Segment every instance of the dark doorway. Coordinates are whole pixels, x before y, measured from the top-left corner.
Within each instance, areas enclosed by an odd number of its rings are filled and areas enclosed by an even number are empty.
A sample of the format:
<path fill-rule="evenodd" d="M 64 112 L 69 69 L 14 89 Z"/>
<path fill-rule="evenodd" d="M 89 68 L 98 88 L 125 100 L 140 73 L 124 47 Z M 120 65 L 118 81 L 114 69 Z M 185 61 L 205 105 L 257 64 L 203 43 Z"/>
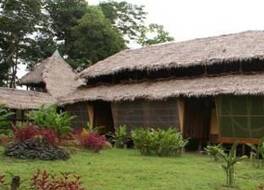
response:
<path fill-rule="evenodd" d="M 100 133 L 105 134 L 111 132 L 115 131 L 114 130 L 113 120 L 112 116 L 111 103 L 102 101 L 98 101 L 93 104 L 94 106 L 94 126 L 99 128 Z"/>
<path fill-rule="evenodd" d="M 213 105 L 213 100 L 209 97 L 204 97 L 202 98 L 191 98 L 185 99 L 185 108 L 184 121 L 184 125 L 183 134 L 185 138 L 189 138 L 190 142 L 189 145 L 189 149 L 200 149 L 205 145 L 206 145 L 209 140 L 210 127 L 211 113 Z"/>

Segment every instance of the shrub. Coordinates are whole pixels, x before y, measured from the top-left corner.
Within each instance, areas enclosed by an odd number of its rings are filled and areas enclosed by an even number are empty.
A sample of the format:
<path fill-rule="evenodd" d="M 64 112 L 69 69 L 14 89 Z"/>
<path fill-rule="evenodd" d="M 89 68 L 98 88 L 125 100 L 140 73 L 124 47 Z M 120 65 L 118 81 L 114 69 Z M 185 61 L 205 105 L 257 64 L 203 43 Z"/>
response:
<path fill-rule="evenodd" d="M 238 143 L 234 143 L 231 148 L 228 154 L 223 151 L 219 151 L 218 156 L 224 160 L 224 164 L 222 164 L 222 168 L 225 170 L 226 178 L 226 184 L 228 187 L 232 187 L 234 185 L 235 171 L 235 165 L 240 161 L 247 158 L 246 156 L 239 157 L 238 158 L 236 154 Z"/>
<path fill-rule="evenodd" d="M 186 145 L 189 142 L 183 138 L 181 134 L 175 129 L 170 128 L 168 129 L 156 129 L 158 130 L 150 129 L 144 129 L 140 128 L 133 131 L 132 132 L 132 139 L 134 143 L 136 149 L 137 149 L 144 155 L 148 155 L 169 156 L 174 156 L 179 155 L 181 154 L 183 149 Z"/>
<path fill-rule="evenodd" d="M 32 188 L 32 189 L 39 190 L 84 190 L 81 183 L 80 176 L 67 173 L 61 173 L 61 175 L 60 176 L 51 174 L 44 170 L 45 171 L 42 171 L 38 170 L 33 176 L 31 180 Z"/>
<path fill-rule="evenodd" d="M 3 134 L 8 136 L 12 136 L 13 132 L 11 127 L 11 123 L 9 119 L 14 113 L 9 111 L 9 110 L 5 108 L 1 105 L 0 106 L 0 134 Z"/>
<path fill-rule="evenodd" d="M 221 144 L 217 144 L 219 145 L 208 145 L 205 149 L 205 150 L 207 153 L 209 155 L 213 157 L 215 161 L 218 161 L 219 157 L 219 153 L 222 152 L 224 152 L 224 150 Z"/>
<path fill-rule="evenodd" d="M 30 124 L 27 126 L 26 126 L 19 128 L 14 128 L 14 137 L 16 142 L 22 142 L 24 141 L 38 136 L 46 139 L 48 143 L 53 144 L 55 144 L 57 141 L 57 136 L 55 132 L 51 129 L 41 129 L 34 125 Z"/>
<path fill-rule="evenodd" d="M 74 117 L 75 116 L 70 116 L 70 114 L 66 112 L 57 112 L 57 107 L 55 106 L 50 106 L 48 107 L 42 106 L 39 110 L 33 111 L 28 114 L 29 119 L 33 121 L 33 123 L 43 128 L 47 128 L 52 129 L 61 137 L 70 133 L 71 131 L 71 122 Z"/>
<path fill-rule="evenodd" d="M 78 138 L 80 145 L 86 148 L 95 152 L 100 152 L 104 147 L 107 143 L 105 136 L 101 135 L 97 134 L 99 133 L 91 132 L 90 133 L 86 130 L 84 128 L 81 134 L 80 134 Z"/>
<path fill-rule="evenodd" d="M 250 159 L 252 160 L 254 166 L 258 168 L 263 167 L 264 163 L 264 138 L 262 138 L 259 143 L 258 145 L 248 144 L 247 144 L 251 149 L 250 155 Z"/>
<path fill-rule="evenodd" d="M 124 125 L 119 127 L 115 130 L 114 137 L 115 146 L 118 148 L 126 148 L 129 136 L 128 138 L 128 136 L 127 127 Z"/>
<path fill-rule="evenodd" d="M 64 150 L 60 148 L 55 145 L 49 143 L 45 138 L 38 137 L 34 137 L 21 142 L 15 142 L 8 144 L 5 148 L 4 155 L 20 159 L 31 159 L 50 160 L 65 160 L 69 158 L 69 153 Z"/>

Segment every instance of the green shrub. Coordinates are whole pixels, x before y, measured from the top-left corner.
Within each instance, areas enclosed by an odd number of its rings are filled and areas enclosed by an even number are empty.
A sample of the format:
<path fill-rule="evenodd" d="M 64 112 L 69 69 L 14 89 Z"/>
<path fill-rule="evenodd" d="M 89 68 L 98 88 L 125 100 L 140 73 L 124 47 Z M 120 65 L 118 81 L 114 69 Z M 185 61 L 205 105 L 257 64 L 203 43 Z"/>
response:
<path fill-rule="evenodd" d="M 8 109 L 4 108 L 4 106 L 0 105 L 0 134 L 5 134 L 3 135 L 11 136 L 13 133 L 11 126 L 11 123 L 9 119 L 14 113 L 9 111 Z"/>
<path fill-rule="evenodd" d="M 224 150 L 221 144 L 217 144 L 219 145 L 208 145 L 205 149 L 205 150 L 207 153 L 209 155 L 213 157 L 215 161 L 218 161 L 219 157 L 219 153 L 222 152 L 224 152 Z"/>
<path fill-rule="evenodd" d="M 251 161 L 252 161 L 254 166 L 258 168 L 263 167 L 264 163 L 264 138 L 262 138 L 259 143 L 260 144 L 255 145 L 251 144 L 246 144 L 251 148 L 250 157 Z"/>
<path fill-rule="evenodd" d="M 136 149 L 140 151 L 142 155 L 148 155 L 169 156 L 174 156 L 179 155 L 181 154 L 183 149 L 186 145 L 189 142 L 183 138 L 181 133 L 177 132 L 177 130 L 172 128 L 166 129 L 156 129 L 158 130 L 150 129 L 145 129 L 141 128 L 133 131 L 132 132 L 132 139 L 134 143 Z"/>
<path fill-rule="evenodd" d="M 71 122 L 74 117 L 75 116 L 70 116 L 70 114 L 66 112 L 61 112 L 63 111 L 58 112 L 56 106 L 51 106 L 45 107 L 47 106 L 42 106 L 39 110 L 33 111 L 28 114 L 28 118 L 33 121 L 33 123 L 39 126 L 39 127 L 53 129 L 57 134 L 60 137 L 68 134 L 71 130 Z"/>
<path fill-rule="evenodd" d="M 115 147 L 120 148 L 126 148 L 129 136 L 128 138 L 128 136 L 127 127 L 124 125 L 119 127 L 115 130 L 114 137 Z"/>
<path fill-rule="evenodd" d="M 222 168 L 224 169 L 226 176 L 226 184 L 228 187 L 232 187 L 234 186 L 235 178 L 235 165 L 240 161 L 247 158 L 247 156 L 237 157 L 236 151 L 238 144 L 239 143 L 234 143 L 231 148 L 228 154 L 220 150 L 218 156 L 224 160 L 224 164 L 222 164 Z"/>

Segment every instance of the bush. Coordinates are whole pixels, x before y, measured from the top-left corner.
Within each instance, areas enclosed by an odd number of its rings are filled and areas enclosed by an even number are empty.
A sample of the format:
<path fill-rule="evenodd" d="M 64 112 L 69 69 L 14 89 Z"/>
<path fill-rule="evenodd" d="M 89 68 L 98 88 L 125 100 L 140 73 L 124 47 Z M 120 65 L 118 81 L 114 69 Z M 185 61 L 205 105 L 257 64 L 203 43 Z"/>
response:
<path fill-rule="evenodd" d="M 115 147 L 120 148 L 126 148 L 129 137 L 128 136 L 127 128 L 124 124 L 123 126 L 118 127 L 115 131 L 114 137 Z"/>
<path fill-rule="evenodd" d="M 31 180 L 32 185 L 32 189 L 39 190 L 84 190 L 84 189 L 81 184 L 80 176 L 67 173 L 62 173 L 60 174 L 62 175 L 58 176 L 51 174 L 44 170 L 45 171 L 42 171 L 38 170 L 33 176 Z"/>
<path fill-rule="evenodd" d="M 148 155 L 169 156 L 174 156 L 179 155 L 181 154 L 183 149 L 186 145 L 188 141 L 184 139 L 183 138 L 181 134 L 175 129 L 169 128 L 171 129 L 164 129 L 166 130 L 160 129 L 155 130 L 153 129 L 144 129 L 140 128 L 133 131 L 132 132 L 132 139 L 134 143 L 136 149 L 137 149 L 144 155 Z"/>
<path fill-rule="evenodd" d="M 9 119 L 14 113 L 9 111 L 9 110 L 5 108 L 1 105 L 0 106 L 0 134 L 3 134 L 8 136 L 12 136 L 13 132 L 11 127 L 11 123 Z"/>
<path fill-rule="evenodd" d="M 36 137 L 41 137 L 46 139 L 48 143 L 53 144 L 55 144 L 57 141 L 57 136 L 55 132 L 51 129 L 41 129 L 34 125 L 30 124 L 27 126 L 26 126 L 19 128 L 15 128 L 14 131 L 14 137 L 16 142 L 22 142 L 29 139 Z"/>
<path fill-rule="evenodd" d="M 264 166 L 264 138 L 261 138 L 259 144 L 255 145 L 251 144 L 246 144 L 251 148 L 250 157 L 251 161 L 252 161 L 254 166 L 258 168 L 259 168 Z"/>
<path fill-rule="evenodd" d="M 50 106 L 48 107 L 42 106 L 39 110 L 33 111 L 28 114 L 29 119 L 32 120 L 34 124 L 38 125 L 40 127 L 45 128 L 52 129 L 61 137 L 70 133 L 71 131 L 71 122 L 74 117 L 75 116 L 69 116 L 71 115 L 66 112 L 57 112 L 57 107 L 55 106 Z"/>
<path fill-rule="evenodd" d="M 222 152 L 224 152 L 224 150 L 221 144 L 217 144 L 219 145 L 208 145 L 205 149 L 205 150 L 207 153 L 209 155 L 213 157 L 215 161 L 218 161 L 219 157 L 219 154 Z"/>
<path fill-rule="evenodd" d="M 30 139 L 29 139 L 19 142 L 15 142 L 8 144 L 5 148 L 4 155 L 20 159 L 31 159 L 50 160 L 64 160 L 69 159 L 69 154 L 64 150 L 60 148 L 55 145 L 49 143 L 46 139 L 39 137 L 34 137 Z"/>
<path fill-rule="evenodd" d="M 237 142 L 233 144 L 228 154 L 223 151 L 219 151 L 218 156 L 223 159 L 224 163 L 222 164 L 222 168 L 224 169 L 226 176 L 226 186 L 231 187 L 235 186 L 234 185 L 235 179 L 235 166 L 238 162 L 243 160 L 247 158 L 247 156 L 237 157 L 237 150 L 238 142 Z"/>
<path fill-rule="evenodd" d="M 86 148 L 95 152 L 100 152 L 104 147 L 107 143 L 105 136 L 101 135 L 97 134 L 99 133 L 91 132 L 90 133 L 86 130 L 84 128 L 83 130 L 79 136 L 78 135 L 79 144 L 85 148 Z"/>

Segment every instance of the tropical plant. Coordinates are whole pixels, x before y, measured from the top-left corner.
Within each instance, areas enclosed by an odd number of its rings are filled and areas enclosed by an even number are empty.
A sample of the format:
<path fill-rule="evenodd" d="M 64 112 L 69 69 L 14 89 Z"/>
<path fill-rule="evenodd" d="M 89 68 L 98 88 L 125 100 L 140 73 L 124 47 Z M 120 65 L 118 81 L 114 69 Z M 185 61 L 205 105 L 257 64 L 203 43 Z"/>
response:
<path fill-rule="evenodd" d="M 226 176 L 226 184 L 229 188 L 230 187 L 234 186 L 235 178 L 235 166 L 238 162 L 243 160 L 247 158 L 247 156 L 238 157 L 236 153 L 237 151 L 238 142 L 237 142 L 233 144 L 228 154 L 223 151 L 220 150 L 218 154 L 220 158 L 221 158 L 224 160 L 224 164 L 222 164 L 222 168 L 224 169 Z"/>
<path fill-rule="evenodd" d="M 92 132 L 88 132 L 88 131 L 84 129 L 80 135 L 78 136 L 77 137 L 80 144 L 82 146 L 85 148 L 86 148 L 95 152 L 100 152 L 104 147 L 107 143 L 107 141 L 104 135 L 99 135 L 98 133 Z"/>
<path fill-rule="evenodd" d="M 206 151 L 208 155 L 212 156 L 215 161 L 218 161 L 219 157 L 219 152 L 224 152 L 224 150 L 221 144 L 217 144 L 219 145 L 209 145 L 205 148 L 205 152 Z"/>
<path fill-rule="evenodd" d="M 152 129 L 148 129 L 138 128 L 140 129 L 133 130 L 132 133 L 132 139 L 134 143 L 136 149 L 140 151 L 142 155 L 148 155 L 169 156 L 174 156 L 179 155 L 181 154 L 183 149 L 189 141 L 183 138 L 181 133 L 180 133 L 175 129 L 171 128 L 167 129 L 158 129 L 156 130 Z"/>
<path fill-rule="evenodd" d="M 263 167 L 264 163 L 264 138 L 261 138 L 260 143 L 256 145 L 252 144 L 247 144 L 251 149 L 250 155 L 250 159 L 253 161 L 253 165 L 258 168 L 261 167 Z"/>
<path fill-rule="evenodd" d="M 11 112 L 2 105 L 0 105 L 0 134 L 5 134 L 3 135 L 11 136 L 13 133 L 11 126 L 11 123 L 9 119 L 9 118 L 15 113 Z"/>
<path fill-rule="evenodd" d="M 53 129 L 59 137 L 65 136 L 71 132 L 71 122 L 75 117 L 76 116 L 71 116 L 69 113 L 60 111 L 57 111 L 57 107 L 54 105 L 50 106 L 43 106 L 38 110 L 33 111 L 28 114 L 29 119 L 33 121 L 32 122 L 42 128 L 46 128 Z"/>
<path fill-rule="evenodd" d="M 31 124 L 29 124 L 20 128 L 14 128 L 14 138 L 16 142 L 22 142 L 26 140 L 31 139 L 35 137 L 39 137 L 43 138 L 50 144 L 56 144 L 58 138 L 56 134 L 52 129 L 48 129 L 38 128 L 38 127 Z"/>
<path fill-rule="evenodd" d="M 118 126 L 120 127 L 116 128 L 114 135 L 114 137 L 115 147 L 120 148 L 126 148 L 128 140 L 129 139 L 126 125 L 121 125 L 123 126 Z"/>
<path fill-rule="evenodd" d="M 85 190 L 82 186 L 81 180 L 80 176 L 68 173 L 61 173 L 61 175 L 57 175 L 51 174 L 45 170 L 44 171 L 38 170 L 33 176 L 31 180 L 32 188 L 32 189 L 39 190 Z"/>

